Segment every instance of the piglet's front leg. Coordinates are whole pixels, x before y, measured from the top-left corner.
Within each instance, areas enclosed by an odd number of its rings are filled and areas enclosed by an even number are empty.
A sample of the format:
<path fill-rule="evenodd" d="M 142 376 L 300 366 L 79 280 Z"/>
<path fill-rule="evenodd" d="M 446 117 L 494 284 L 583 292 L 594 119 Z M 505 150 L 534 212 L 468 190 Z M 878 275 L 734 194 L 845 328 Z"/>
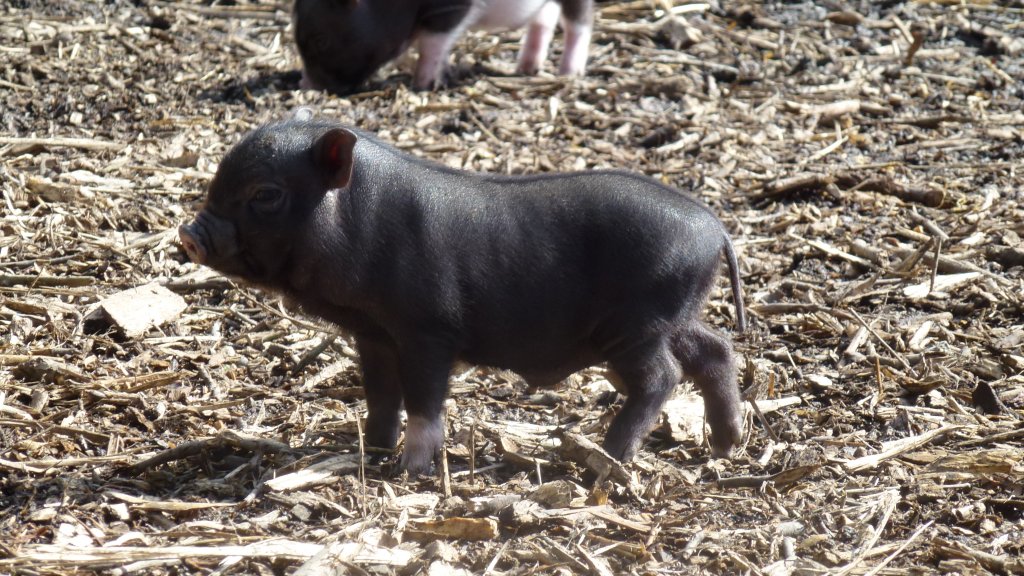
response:
<path fill-rule="evenodd" d="M 463 30 L 460 28 L 446 32 L 421 32 L 418 41 L 419 57 L 414 77 L 414 87 L 418 90 L 431 90 L 444 85 L 450 51 Z"/>
<path fill-rule="evenodd" d="M 549 1 L 538 11 L 529 24 L 526 32 L 523 37 L 517 70 L 521 74 L 532 75 L 538 73 L 547 57 L 548 51 L 561 11 L 561 7 L 557 2 Z"/>
<path fill-rule="evenodd" d="M 379 448 L 392 449 L 397 447 L 401 428 L 400 413 L 402 406 L 402 393 L 398 363 L 398 355 L 393 344 L 381 339 L 360 336 L 357 340 L 357 345 L 368 412 L 365 429 L 365 441 L 368 446 Z"/>
<path fill-rule="evenodd" d="M 434 339 L 425 338 L 412 342 L 403 342 L 399 347 L 399 366 L 402 394 L 408 418 L 404 447 L 400 462 L 402 468 L 412 474 L 429 474 L 433 464 L 442 447 L 444 436 L 442 416 L 444 402 L 447 395 L 448 379 L 454 360 L 454 355 L 449 347 Z"/>
<path fill-rule="evenodd" d="M 563 75 L 583 75 L 585 71 L 592 32 L 593 22 L 593 4 L 591 0 L 562 0 L 562 26 L 564 30 L 564 41 L 565 45 L 560 66 L 559 73 Z"/>

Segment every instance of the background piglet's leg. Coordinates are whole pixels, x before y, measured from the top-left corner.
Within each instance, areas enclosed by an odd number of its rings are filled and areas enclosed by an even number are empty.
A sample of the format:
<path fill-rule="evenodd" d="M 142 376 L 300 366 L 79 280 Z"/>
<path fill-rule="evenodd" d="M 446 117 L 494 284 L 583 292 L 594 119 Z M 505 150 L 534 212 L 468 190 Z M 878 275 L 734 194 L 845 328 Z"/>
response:
<path fill-rule="evenodd" d="M 522 74 L 535 75 L 542 67 L 547 57 L 548 51 L 561 11 L 561 7 L 557 2 L 549 0 L 537 13 L 530 22 L 523 38 L 517 71 Z"/>
<path fill-rule="evenodd" d="M 463 27 L 458 27 L 448 32 L 421 32 L 418 39 L 419 58 L 414 77 L 414 88 L 421 90 L 428 90 L 444 85 L 444 74 L 447 68 L 449 54 L 455 42 L 463 31 Z"/>
<path fill-rule="evenodd" d="M 585 71 L 592 31 L 593 15 L 593 7 L 592 0 L 562 0 L 562 24 L 564 32 L 564 49 L 560 66 L 559 73 L 565 75 L 582 75 Z"/>

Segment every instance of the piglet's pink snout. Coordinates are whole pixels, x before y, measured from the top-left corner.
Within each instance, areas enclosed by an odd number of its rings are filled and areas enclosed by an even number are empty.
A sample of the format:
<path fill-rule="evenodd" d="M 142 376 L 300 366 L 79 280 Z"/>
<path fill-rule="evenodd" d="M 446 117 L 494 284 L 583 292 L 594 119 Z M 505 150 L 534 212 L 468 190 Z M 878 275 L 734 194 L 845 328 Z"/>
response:
<path fill-rule="evenodd" d="M 205 263 L 207 259 L 207 252 L 201 241 L 195 236 L 191 230 L 192 224 L 185 224 L 180 226 L 178 230 L 180 243 L 191 261 L 201 264 Z"/>

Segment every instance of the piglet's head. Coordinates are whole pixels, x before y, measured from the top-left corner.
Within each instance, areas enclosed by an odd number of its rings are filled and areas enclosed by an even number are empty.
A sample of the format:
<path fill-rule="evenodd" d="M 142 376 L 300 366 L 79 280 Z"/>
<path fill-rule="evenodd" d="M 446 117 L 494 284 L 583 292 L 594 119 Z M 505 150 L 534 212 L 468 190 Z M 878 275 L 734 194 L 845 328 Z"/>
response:
<path fill-rule="evenodd" d="M 296 44 L 303 62 L 303 88 L 324 89 L 339 94 L 350 93 L 384 64 L 398 56 L 408 44 L 412 29 L 411 17 L 416 11 L 400 2 L 383 12 L 378 7 L 390 4 L 391 0 L 382 3 L 369 0 L 296 0 L 293 17 Z"/>
<path fill-rule="evenodd" d="M 357 137 L 353 132 L 335 125 L 310 120 L 305 112 L 295 119 L 259 128 L 231 150 L 222 161 L 209 188 L 204 206 L 193 221 L 178 228 L 182 247 L 192 261 L 206 265 L 228 276 L 271 289 L 286 288 L 291 266 L 306 242 L 317 234 L 314 214 L 328 191 L 348 187 L 353 174 L 353 155 Z"/>

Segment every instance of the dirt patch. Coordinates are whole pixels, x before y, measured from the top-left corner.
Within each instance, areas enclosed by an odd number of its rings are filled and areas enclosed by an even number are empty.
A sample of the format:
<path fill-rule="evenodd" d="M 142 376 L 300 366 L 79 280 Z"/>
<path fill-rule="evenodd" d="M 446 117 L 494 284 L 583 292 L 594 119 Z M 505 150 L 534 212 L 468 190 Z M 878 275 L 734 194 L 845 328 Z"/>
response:
<path fill-rule="evenodd" d="M 434 93 L 411 92 L 408 61 L 389 65 L 360 93 L 343 98 L 298 90 L 298 61 L 283 3 L 21 1 L 0 11 L 0 192 L 0 573 L 61 574 L 93 570 L 151 573 L 289 574 L 318 554 L 306 573 L 453 573 L 840 573 L 1024 573 L 1024 349 L 1024 174 L 1024 4 L 937 2 L 720 3 L 610 2 L 600 4 L 589 74 L 581 79 L 512 75 L 519 33 L 472 34 L 457 45 L 453 86 Z M 598 368 L 574 377 L 556 389 L 533 391 L 512 374 L 474 369 L 454 375 L 447 419 L 447 473 L 433 479 L 390 479 L 376 466 L 358 466 L 358 420 L 363 411 L 357 361 L 350 344 L 283 310 L 275 300 L 188 264 L 176 242 L 175 227 L 192 214 L 223 153 L 247 131 L 302 106 L 356 125 L 415 154 L 468 170 L 513 173 L 617 167 L 643 172 L 700 196 L 719 214 L 736 239 L 753 327 L 737 344 L 749 367 L 743 384 L 764 415 L 750 417 L 748 440 L 731 461 L 711 461 L 702 437 L 666 424 L 626 469 L 587 470 L 588 441 L 601 439 L 609 409 L 621 402 Z M 188 308 L 173 320 L 128 338 L 91 312 L 106 297 L 155 282 L 185 298 Z M 708 322 L 732 331 L 727 283 L 723 277 L 707 311 Z M 685 384 L 669 418 L 678 424 L 692 404 Z"/>

